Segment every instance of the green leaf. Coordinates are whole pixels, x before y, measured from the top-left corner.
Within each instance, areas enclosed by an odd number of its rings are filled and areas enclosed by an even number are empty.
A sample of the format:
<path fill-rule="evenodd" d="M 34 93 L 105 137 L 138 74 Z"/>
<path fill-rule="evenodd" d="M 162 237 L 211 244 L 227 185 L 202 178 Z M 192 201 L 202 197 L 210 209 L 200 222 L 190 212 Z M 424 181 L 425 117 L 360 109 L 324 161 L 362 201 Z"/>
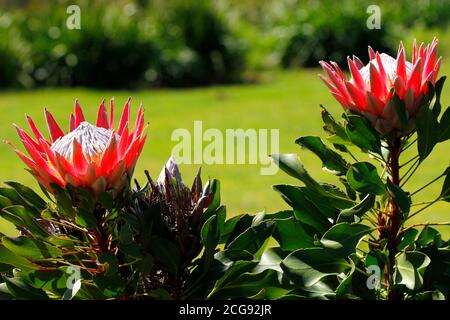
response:
<path fill-rule="evenodd" d="M 203 215 L 203 221 L 206 221 L 219 207 L 221 202 L 220 185 L 220 181 L 215 179 L 214 179 L 211 184 L 211 192 L 214 194 L 213 199 L 207 209 Z"/>
<path fill-rule="evenodd" d="M 47 237 L 48 233 L 42 229 L 42 228 L 36 220 L 33 211 L 19 205 L 7 207 L 1 210 L 6 213 L 5 218 L 12 222 L 11 216 L 17 217 L 18 226 L 23 226 L 27 228 L 33 235 L 38 236 Z"/>
<path fill-rule="evenodd" d="M 9 278 L 5 277 L 4 279 L 9 292 L 14 296 L 19 299 L 32 300 L 47 300 L 49 299 L 45 292 L 40 289 L 34 288 L 24 282 L 18 278 Z"/>
<path fill-rule="evenodd" d="M 0 274 L 4 273 L 8 273 L 12 271 L 13 268 L 14 267 L 8 264 L 2 263 L 0 261 Z"/>
<path fill-rule="evenodd" d="M 128 223 L 124 223 L 122 227 L 120 229 L 119 235 L 120 243 L 123 244 L 128 245 L 132 243 L 133 243 L 133 236 L 131 228 L 129 224 Z"/>
<path fill-rule="evenodd" d="M 114 201 L 112 195 L 111 196 L 110 192 L 103 192 L 98 196 L 98 200 L 99 202 L 102 206 L 110 211 L 112 211 L 114 208 Z"/>
<path fill-rule="evenodd" d="M 131 257 L 140 258 L 142 253 L 142 249 L 141 245 L 133 241 L 127 244 L 121 243 L 119 243 L 118 247 L 120 251 Z"/>
<path fill-rule="evenodd" d="M 405 285 L 408 289 L 412 290 L 416 290 L 422 287 L 423 283 L 423 274 L 426 268 L 430 263 L 431 261 L 428 256 L 423 253 L 414 251 L 404 252 L 399 253 L 396 257 L 394 280 L 395 284 L 401 284 Z"/>
<path fill-rule="evenodd" d="M 177 276 L 179 270 L 180 260 L 180 255 L 177 249 L 173 243 L 168 240 L 164 238 L 156 236 L 153 236 L 150 241 L 151 245 L 150 246 L 150 253 L 154 256 L 156 260 L 160 262 L 172 273 Z"/>
<path fill-rule="evenodd" d="M 378 175 L 376 167 L 370 163 L 366 162 L 358 162 L 353 164 L 352 164 L 347 174 L 347 179 L 351 187 L 357 191 L 361 193 L 365 193 L 377 195 L 381 195 L 385 194 L 386 190 L 382 180 Z"/>
<path fill-rule="evenodd" d="M 84 300 L 104 300 L 107 298 L 97 286 L 89 281 L 81 281 L 81 286 L 79 290 L 76 294 L 77 299 Z"/>
<path fill-rule="evenodd" d="M 105 276 L 110 276 L 116 274 L 118 271 L 118 264 L 119 264 L 117 256 L 110 252 L 105 252 L 107 253 L 102 254 L 98 259 L 100 263 L 105 264 L 107 264 Z"/>
<path fill-rule="evenodd" d="M 26 237 L 22 236 L 13 238 L 7 237 L 2 237 L 2 244 L 8 249 L 14 253 L 18 255 L 27 259 L 34 260 L 40 260 L 55 257 L 61 255 L 61 251 L 57 248 L 53 246 L 47 244 L 41 241 Z"/>
<path fill-rule="evenodd" d="M 187 281 L 187 285 L 186 289 L 191 289 L 200 283 L 207 274 L 211 266 L 214 261 L 214 254 L 217 246 L 220 240 L 221 234 L 221 228 L 219 218 L 217 214 L 213 214 L 203 225 L 201 231 L 201 240 L 204 246 L 204 250 L 198 265 L 191 274 L 191 278 Z M 223 208 L 224 213 L 225 215 L 225 208 Z"/>
<path fill-rule="evenodd" d="M 342 157 L 342 156 L 328 148 L 319 137 L 311 136 L 299 137 L 295 142 L 301 146 L 308 149 L 315 154 L 321 159 L 322 163 L 322 168 L 327 170 L 337 175 L 344 175 L 347 171 L 347 163 Z"/>
<path fill-rule="evenodd" d="M 294 208 L 294 216 L 300 221 L 311 226 L 319 232 L 323 233 L 332 225 L 328 218 L 333 217 L 336 210 L 333 208 L 330 209 L 328 202 L 324 201 L 323 198 L 318 198 L 321 200 L 316 201 L 318 197 L 310 194 L 307 196 L 304 188 L 287 185 L 278 185 L 273 187 L 275 191 L 279 192 L 284 200 L 291 206 Z"/>
<path fill-rule="evenodd" d="M 291 291 L 287 294 L 278 300 L 304 300 L 302 299 L 311 300 L 329 300 L 330 298 L 335 296 L 335 289 L 329 285 L 320 281 L 315 284 L 309 287 L 297 288 Z"/>
<path fill-rule="evenodd" d="M 429 226 L 425 226 L 422 230 L 418 238 L 417 239 L 417 244 L 422 247 L 424 247 L 431 243 L 433 243 L 436 237 L 440 235 L 439 231 Z"/>
<path fill-rule="evenodd" d="M 284 288 L 280 283 L 278 273 L 273 270 L 267 269 L 259 273 L 247 272 L 240 275 L 231 281 L 228 281 L 221 286 L 214 289 L 213 293 L 208 296 L 208 298 L 219 299 L 228 299 L 237 297 L 242 298 L 248 298 L 253 297 L 263 290 L 264 294 L 262 298 L 277 299 L 290 291 L 289 288 Z"/>
<path fill-rule="evenodd" d="M 226 221 L 223 228 L 220 243 L 225 243 L 225 247 L 230 243 L 237 237 L 251 226 L 253 221 L 254 217 L 253 215 L 245 214 L 241 214 Z"/>
<path fill-rule="evenodd" d="M 421 292 L 413 296 L 413 300 L 446 300 L 445 295 L 444 297 L 443 293 L 438 290 L 434 290 L 436 291 L 429 291 Z"/>
<path fill-rule="evenodd" d="M 230 251 L 244 251 L 248 252 L 252 254 L 256 254 L 263 246 L 267 241 L 272 234 L 275 226 L 275 222 L 271 221 L 266 221 L 254 226 L 250 227 L 229 244 L 226 249 Z"/>
<path fill-rule="evenodd" d="M 320 281 L 322 278 L 333 275 L 337 275 L 347 270 L 352 267 L 345 259 L 337 258 L 329 254 L 325 248 L 309 248 L 307 249 L 300 249 L 293 252 L 284 259 L 281 264 L 281 267 L 286 275 L 293 281 L 299 285 L 308 287 L 313 285 Z"/>
<path fill-rule="evenodd" d="M 119 298 L 124 291 L 125 287 L 127 283 L 126 279 L 119 274 L 115 273 L 114 275 L 106 273 L 108 274 L 97 275 L 94 279 L 94 282 L 97 286 L 107 298 Z M 107 259 L 110 260 L 110 258 Z"/>
<path fill-rule="evenodd" d="M 51 184 L 51 186 L 55 191 L 56 189 L 55 197 L 57 201 L 58 208 L 66 215 L 75 218 L 76 214 L 76 212 L 73 206 L 73 203 L 71 198 L 67 190 L 60 187 L 59 185 L 55 184 Z"/>
<path fill-rule="evenodd" d="M 12 223 L 13 225 L 17 227 L 22 227 L 26 228 L 28 226 L 27 225 L 23 220 L 22 218 L 8 211 L 8 210 L 7 206 L 6 208 L 2 208 L 0 211 L 0 217 Z M 0 201 L 5 202 L 7 198 L 0 196 Z"/>
<path fill-rule="evenodd" d="M 404 101 L 400 99 L 398 95 L 394 93 L 392 101 L 393 103 L 393 107 L 399 121 L 401 130 L 404 131 L 407 129 L 408 125 L 408 118 L 409 118 L 407 110 Z"/>
<path fill-rule="evenodd" d="M 321 110 L 322 119 L 324 123 L 323 129 L 327 132 L 331 134 L 331 136 L 327 137 L 327 141 L 328 140 L 333 143 L 342 144 L 350 144 L 349 138 L 348 137 L 343 126 L 336 122 L 335 120 L 327 110 L 321 105 L 322 111 Z"/>
<path fill-rule="evenodd" d="M 337 223 L 343 222 L 347 222 L 351 223 L 358 222 L 360 221 L 362 216 L 374 206 L 375 202 L 375 195 L 369 194 L 367 194 L 363 200 L 361 202 L 354 206 L 350 208 L 342 210 L 341 211 L 337 219 Z"/>
<path fill-rule="evenodd" d="M 347 135 L 352 143 L 364 150 L 370 151 L 379 154 L 381 153 L 381 143 L 379 135 L 368 122 L 365 118 L 359 115 L 349 114 L 351 115 L 346 115 L 347 123 L 346 127 L 345 127 Z"/>
<path fill-rule="evenodd" d="M 2 195 L 0 195 L 0 209 L 2 209 L 6 207 L 12 206 L 13 204 L 10 199 Z"/>
<path fill-rule="evenodd" d="M 19 196 L 19 195 L 16 190 L 12 189 L 13 188 L 0 187 L 0 195 L 9 199 L 14 206 L 19 205 L 24 206 L 28 204 Z M 35 214 L 39 213 L 36 210 Z"/>
<path fill-rule="evenodd" d="M 265 250 L 261 257 L 259 262 L 252 271 L 253 272 L 261 272 L 265 270 L 270 269 L 280 272 L 282 272 L 282 270 L 280 266 L 280 263 L 285 259 L 288 254 L 288 253 L 284 251 L 279 247 L 273 247 L 266 250 Z"/>
<path fill-rule="evenodd" d="M 293 217 L 288 219 L 281 219 L 273 220 L 277 223 L 273 235 L 275 239 L 279 244 L 281 249 L 290 251 L 302 248 L 314 247 L 314 238 L 307 232 L 302 224 L 296 219 Z"/>
<path fill-rule="evenodd" d="M 346 178 L 341 177 L 339 180 L 344 186 L 349 199 L 353 200 L 353 201 L 357 199 L 357 194 L 355 190 L 351 187 Z"/>
<path fill-rule="evenodd" d="M 352 254 L 348 259 L 351 265 L 351 269 L 345 275 L 336 289 L 336 298 L 341 299 L 351 299 L 376 300 L 376 290 L 370 289 L 369 288 L 368 284 L 375 285 L 377 280 L 372 278 L 373 272 L 372 270 L 368 270 L 365 272 L 360 272 L 366 269 L 363 258 L 358 257 L 356 254 Z"/>
<path fill-rule="evenodd" d="M 89 230 L 94 230 L 96 227 L 97 222 L 93 212 L 85 209 L 83 208 L 79 208 L 76 215 L 75 220 L 77 224 L 88 229 Z"/>
<path fill-rule="evenodd" d="M 2 263 L 10 265 L 25 271 L 37 270 L 39 267 L 28 260 L 22 257 L 17 255 L 3 246 L 4 245 L 0 245 L 0 255 L 1 261 Z"/>
<path fill-rule="evenodd" d="M 11 181 L 6 181 L 5 184 L 8 185 L 17 191 L 18 194 L 21 198 L 39 211 L 43 210 L 47 207 L 47 203 L 35 192 L 32 189 L 17 182 Z"/>
<path fill-rule="evenodd" d="M 319 192 L 324 192 L 322 186 L 311 177 L 304 167 L 300 161 L 299 157 L 295 154 L 273 154 L 271 156 L 276 164 L 285 172 L 291 176 L 298 179 L 304 183 L 308 187 Z"/>
<path fill-rule="evenodd" d="M 35 288 L 39 288 L 62 296 L 67 289 L 67 282 L 71 273 L 67 272 L 69 267 L 65 266 L 60 268 L 56 270 L 38 270 L 31 272 L 20 272 L 19 277 L 29 284 Z M 17 271 L 15 274 L 17 275 Z"/>
<path fill-rule="evenodd" d="M 150 291 L 148 294 L 149 297 L 156 300 L 173 300 L 173 298 L 168 291 L 162 288 L 157 288 L 157 289 Z"/>
<path fill-rule="evenodd" d="M 440 197 L 443 201 L 450 202 L 450 168 L 447 168 L 446 173 L 445 179 L 444 181 L 440 195 Z"/>
<path fill-rule="evenodd" d="M 425 105 L 418 113 L 416 116 L 417 139 L 418 138 L 417 142 L 419 157 L 420 161 L 423 161 L 431 152 L 438 141 L 439 135 L 439 126 L 436 115 Z"/>
<path fill-rule="evenodd" d="M 432 86 L 430 82 L 426 83 L 434 90 L 429 91 L 434 93 L 434 97 L 430 103 L 430 108 L 436 116 L 438 116 L 441 110 L 441 105 L 440 100 L 443 87 L 444 83 L 446 79 L 446 76 L 443 76 L 435 82 L 434 87 Z"/>
<path fill-rule="evenodd" d="M 392 197 L 395 203 L 401 210 L 403 214 L 409 213 L 410 208 L 411 204 L 411 198 L 409 194 L 402 189 L 397 185 L 393 184 L 390 179 L 387 179 L 386 186 Z"/>
<path fill-rule="evenodd" d="M 401 251 L 411 246 L 414 242 L 418 233 L 418 230 L 414 228 L 412 228 L 405 231 L 405 232 L 401 234 L 400 241 L 397 247 L 397 251 Z"/>
<path fill-rule="evenodd" d="M 213 289 L 208 296 L 208 298 L 215 295 L 215 294 L 229 283 L 233 281 L 242 274 L 250 271 L 257 265 L 257 261 L 237 261 L 216 281 Z"/>
<path fill-rule="evenodd" d="M 217 245 L 220 239 L 220 230 L 217 215 L 213 215 L 206 221 L 202 227 L 201 232 L 201 238 L 203 245 L 205 249 L 203 256 L 205 260 L 205 267 L 208 268 L 212 261 L 214 256 L 214 252 Z"/>
<path fill-rule="evenodd" d="M 353 275 L 356 268 L 355 265 L 351 259 L 349 259 L 351 267 L 350 271 L 346 274 L 344 279 L 341 282 L 336 289 L 336 297 L 340 299 L 351 292 L 352 282 Z"/>
<path fill-rule="evenodd" d="M 438 141 L 441 142 L 445 141 L 450 139 L 450 105 L 445 111 L 440 120 L 439 127 L 439 136 Z"/>
<path fill-rule="evenodd" d="M 331 249 L 333 253 L 341 257 L 348 257 L 352 253 L 356 252 L 356 248 L 363 237 L 374 230 L 367 225 L 359 224 L 340 223 L 335 225 L 331 228 L 325 233 L 320 241 L 323 247 Z"/>
<path fill-rule="evenodd" d="M 14 300 L 14 296 L 10 293 L 6 284 L 7 283 L 0 283 L 0 301 L 3 300 Z"/>

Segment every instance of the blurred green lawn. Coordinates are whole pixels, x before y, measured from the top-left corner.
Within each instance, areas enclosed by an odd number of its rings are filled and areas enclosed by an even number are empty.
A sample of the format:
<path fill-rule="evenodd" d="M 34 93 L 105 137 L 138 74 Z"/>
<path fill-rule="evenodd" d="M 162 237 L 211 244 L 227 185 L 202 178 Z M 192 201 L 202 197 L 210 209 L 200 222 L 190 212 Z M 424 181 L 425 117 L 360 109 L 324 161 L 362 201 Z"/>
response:
<path fill-rule="evenodd" d="M 223 86 L 184 90 L 149 90 L 132 92 L 126 91 L 99 91 L 87 89 L 43 89 L 32 91 L 10 91 L 0 92 L 0 138 L 9 140 L 23 148 L 18 139 L 12 123 L 28 129 L 24 115 L 29 114 L 33 117 L 43 131 L 45 129 L 43 111 L 46 106 L 64 127 L 68 128 L 68 117 L 73 108 L 74 99 L 78 98 L 83 107 L 88 120 L 94 121 L 99 103 L 104 98 L 115 97 L 117 113 L 128 96 L 133 96 L 133 111 L 137 110 L 138 104 L 141 100 L 145 106 L 147 119 L 150 123 L 149 137 L 136 170 L 136 178 L 143 179 L 143 170 L 148 169 L 155 178 L 170 155 L 175 142 L 171 141 L 171 135 L 174 129 L 183 128 L 193 131 L 193 120 L 203 120 L 203 129 L 216 128 L 223 130 L 230 128 L 280 128 L 280 153 L 299 153 L 308 170 L 316 177 L 324 181 L 336 181 L 321 169 L 321 163 L 309 152 L 301 150 L 294 144 L 294 140 L 301 135 L 322 135 L 319 103 L 325 106 L 338 118 L 342 109 L 328 92 L 317 76 L 320 70 L 302 70 L 300 71 L 277 71 L 266 75 L 265 81 L 259 84 L 249 85 Z M 272 185 L 280 183 L 298 183 L 280 171 L 275 176 L 261 176 L 259 165 L 204 165 L 203 170 L 203 178 L 212 177 L 221 180 L 222 190 L 222 202 L 227 205 L 229 216 L 243 213 L 270 212 L 282 209 L 287 207 L 280 197 L 271 189 Z M 413 191 L 439 175 L 449 164 L 449 142 L 438 146 L 408 185 L 408 190 Z M 13 152 L 10 147 L 2 143 L 0 147 L 0 181 L 14 180 L 38 188 L 30 174 L 24 170 L 24 165 Z M 417 216 L 416 221 L 449 221 L 449 203 L 439 203 Z M 442 180 L 413 199 L 417 201 L 431 200 L 438 195 L 442 184 Z M 183 178 L 190 184 L 199 165 L 182 165 Z M 450 104 L 450 91 L 447 84 L 444 90 L 442 100 L 445 105 Z M 0 232 L 9 233 L 12 229 L 7 224 L 0 222 Z M 450 64 L 448 60 L 443 63 L 442 74 L 449 74 Z M 448 228 L 443 230 L 448 237 Z"/>

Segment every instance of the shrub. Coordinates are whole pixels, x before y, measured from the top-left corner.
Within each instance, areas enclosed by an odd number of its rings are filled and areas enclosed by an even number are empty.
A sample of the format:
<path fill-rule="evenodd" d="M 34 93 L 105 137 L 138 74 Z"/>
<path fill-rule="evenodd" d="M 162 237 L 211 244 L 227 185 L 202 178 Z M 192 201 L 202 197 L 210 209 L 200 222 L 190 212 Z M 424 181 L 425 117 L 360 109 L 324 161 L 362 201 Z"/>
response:
<path fill-rule="evenodd" d="M 392 53 L 392 44 L 389 37 L 391 33 L 389 23 L 384 23 L 382 29 L 367 29 L 366 22 L 368 16 L 366 12 L 367 5 L 363 3 L 357 3 L 345 2 L 340 10 L 333 13 L 329 10 L 336 7 L 329 1 L 320 1 L 316 7 L 308 9 L 302 7 L 296 11 L 295 15 L 285 28 L 290 35 L 282 55 L 281 63 L 283 67 L 303 66 L 312 67 L 317 66 L 317 61 L 325 59 L 334 61 L 338 63 L 345 63 L 347 57 L 350 53 L 363 57 L 367 51 L 367 44 L 369 43 L 378 50 Z"/>
<path fill-rule="evenodd" d="M 227 83 L 240 81 L 245 61 L 245 51 L 243 45 L 231 31 L 216 10 L 207 2 L 155 4 L 138 7 L 136 3 L 125 3 L 113 6 L 103 1 L 92 3 L 85 1 L 79 2 L 81 10 L 81 30 L 69 30 L 66 26 L 67 15 L 65 10 L 67 1 L 61 1 L 58 7 L 43 6 L 38 13 L 29 14 L 29 9 L 19 10 L 14 14 L 15 18 L 13 25 L 19 36 L 10 37 L 2 37 L 1 55 L 5 55 L 6 65 L 1 67 L 2 77 L 15 82 L 24 62 L 27 68 L 23 71 L 28 77 L 27 87 L 42 86 L 79 86 L 125 88 L 137 87 L 146 85 L 171 86 L 180 86 L 205 85 L 215 83 Z M 23 63 L 15 60 L 20 56 L 11 47 L 20 35 L 29 48 L 23 58 Z"/>
<path fill-rule="evenodd" d="M 450 22 L 450 10 L 447 9 L 450 7 L 450 0 L 431 1 L 411 0 L 402 0 L 393 2 L 387 1 L 382 5 L 382 9 L 386 14 L 388 19 L 393 19 L 397 23 L 407 28 L 418 27 L 428 28 L 437 27 L 446 28 Z"/>
<path fill-rule="evenodd" d="M 22 67 L 24 62 L 24 57 L 28 50 L 27 44 L 21 39 L 20 32 L 15 28 L 10 26 L 12 25 L 14 17 L 8 14 L 0 15 L 0 60 L 2 63 L 0 69 L 0 88 L 20 86 L 21 82 L 25 84 L 28 79 L 27 79 L 22 71 Z"/>
<path fill-rule="evenodd" d="M 216 83 L 227 83 L 239 81 L 245 65 L 245 49 L 242 44 L 230 30 L 224 21 L 213 8 L 210 4 L 205 1 L 176 2 L 169 10 L 170 14 L 160 22 L 166 27 L 162 28 L 161 39 L 162 43 L 158 77 L 161 84 L 178 86 L 195 85 L 202 85 Z"/>
<path fill-rule="evenodd" d="M 155 50 L 151 41 L 140 28 L 139 18 L 125 15 L 120 7 L 94 5 L 83 11 L 81 30 L 70 30 L 65 27 L 65 12 L 48 8 L 40 15 L 31 17 L 22 22 L 22 32 L 31 45 L 32 54 L 30 58 L 34 68 L 30 74 L 35 81 L 35 85 L 66 86 L 121 87 L 129 87 L 140 84 L 143 80 L 143 76 L 150 63 L 155 60 Z"/>

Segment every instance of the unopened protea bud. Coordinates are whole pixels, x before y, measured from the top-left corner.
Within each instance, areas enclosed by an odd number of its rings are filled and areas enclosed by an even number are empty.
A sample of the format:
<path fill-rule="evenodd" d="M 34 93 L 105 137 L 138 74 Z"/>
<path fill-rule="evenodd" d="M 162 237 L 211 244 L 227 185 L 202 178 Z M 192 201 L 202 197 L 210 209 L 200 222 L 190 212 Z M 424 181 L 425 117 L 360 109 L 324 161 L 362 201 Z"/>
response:
<path fill-rule="evenodd" d="M 200 243 L 200 230 L 202 226 L 202 217 L 204 212 L 211 203 L 214 194 L 211 192 L 209 180 L 203 189 L 200 169 L 195 178 L 191 188 L 187 187 L 183 182 L 179 169 L 173 157 L 171 157 L 160 173 L 159 178 L 154 182 L 147 173 L 148 183 L 144 189 L 137 191 L 138 196 L 135 207 L 133 210 L 138 215 L 143 213 L 150 207 L 157 208 L 168 233 L 170 240 L 179 248 L 182 263 L 187 263 L 197 256 L 200 252 L 201 248 Z"/>

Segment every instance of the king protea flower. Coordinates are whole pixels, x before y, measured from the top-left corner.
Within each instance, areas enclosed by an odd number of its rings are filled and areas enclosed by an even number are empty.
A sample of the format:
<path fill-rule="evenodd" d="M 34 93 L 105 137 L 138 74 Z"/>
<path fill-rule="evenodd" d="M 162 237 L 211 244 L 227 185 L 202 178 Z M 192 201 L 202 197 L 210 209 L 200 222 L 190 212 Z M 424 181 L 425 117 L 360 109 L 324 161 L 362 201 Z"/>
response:
<path fill-rule="evenodd" d="M 414 116 L 421 107 L 428 92 L 428 84 L 435 85 L 442 57 L 437 58 L 437 50 L 438 42 L 436 38 L 425 47 L 422 42 L 418 49 L 415 40 L 413 46 L 412 62 L 406 61 L 405 50 L 401 42 L 396 59 L 384 53 L 376 52 L 369 46 L 370 62 L 365 66 L 358 57 L 348 58 L 348 64 L 351 75 L 349 81 L 336 62 L 319 61 L 323 69 L 328 74 L 329 78 L 321 77 L 330 90 L 332 94 L 346 110 L 354 110 L 368 118 L 379 132 L 386 135 L 394 131 L 402 135 L 400 122 L 394 107 L 394 93 L 404 103 L 407 113 L 408 123 L 406 131 L 409 132 L 414 129 Z"/>
<path fill-rule="evenodd" d="M 130 116 L 130 98 L 125 104 L 118 128 L 114 130 L 114 99 L 110 100 L 110 117 L 104 101 L 100 104 L 97 121 L 95 125 L 85 121 L 82 109 L 76 100 L 75 105 L 75 111 L 70 117 L 70 129 L 68 133 L 64 133 L 50 112 L 45 109 L 45 115 L 50 135 L 49 140 L 40 132 L 31 117 L 25 116 L 35 137 L 33 138 L 23 130 L 15 125 L 19 136 L 29 156 L 24 154 L 13 146 L 17 154 L 29 168 L 38 182 L 51 192 L 55 192 L 54 184 L 64 188 L 67 184 L 77 187 L 90 188 L 96 195 L 109 189 L 116 194 L 128 184 L 138 158 L 143 148 L 146 138 L 144 123 L 144 112 L 141 104 L 133 130 L 129 130 Z"/>

